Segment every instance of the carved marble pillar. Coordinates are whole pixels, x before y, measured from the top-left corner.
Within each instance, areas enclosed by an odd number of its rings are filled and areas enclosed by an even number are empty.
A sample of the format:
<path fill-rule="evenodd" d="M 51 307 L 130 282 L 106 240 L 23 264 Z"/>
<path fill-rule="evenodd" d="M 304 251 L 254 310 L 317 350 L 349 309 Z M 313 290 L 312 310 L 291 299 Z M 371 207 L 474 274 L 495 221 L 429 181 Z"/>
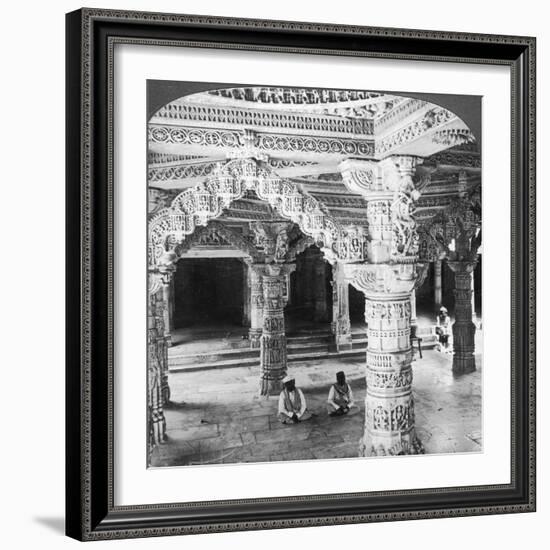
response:
<path fill-rule="evenodd" d="M 277 264 L 266 266 L 262 277 L 264 304 L 263 311 L 263 329 L 260 344 L 260 356 L 261 372 L 260 395 L 266 396 L 279 395 L 282 388 L 282 380 L 286 374 L 287 362 L 287 354 L 284 311 L 286 300 L 285 294 L 287 275 L 295 269 L 295 264 Z"/>
<path fill-rule="evenodd" d="M 286 376 L 287 362 L 287 354 L 284 312 L 285 299 L 284 294 L 285 281 L 287 272 L 284 265 L 267 265 L 262 278 L 264 303 L 263 308 L 263 330 L 260 342 L 260 360 L 261 368 L 260 395 L 265 396 L 278 395 L 282 389 L 282 379 Z"/>
<path fill-rule="evenodd" d="M 442 261 L 437 259 L 434 263 L 434 300 L 436 309 L 439 310 L 442 304 Z"/>
<path fill-rule="evenodd" d="M 169 291 L 175 270 L 175 266 L 163 267 L 160 277 L 161 277 L 162 290 L 157 294 L 159 298 L 156 305 L 157 311 L 157 315 L 162 318 L 162 332 L 159 328 L 159 335 L 162 334 L 164 340 L 162 358 L 162 376 L 161 385 L 163 404 L 166 405 L 170 400 L 170 390 L 168 378 L 168 349 L 171 345 L 170 320 L 169 310 L 170 304 Z"/>
<path fill-rule="evenodd" d="M 350 350 L 352 347 L 352 339 L 349 309 L 349 286 L 345 276 L 345 272 L 341 263 L 337 262 L 332 266 L 333 280 L 332 279 L 333 301 L 333 319 L 331 327 L 333 332 L 337 351 Z"/>
<path fill-rule="evenodd" d="M 315 290 L 314 299 L 314 312 L 313 317 L 314 321 L 322 323 L 327 322 L 328 313 L 327 308 L 326 281 L 325 276 L 326 270 L 325 261 L 321 256 L 315 258 L 315 263 L 313 269 L 313 279 L 311 282 Z"/>
<path fill-rule="evenodd" d="M 365 400 L 365 429 L 361 450 L 363 456 L 376 456 L 424 453 L 423 447 L 415 433 L 414 399 L 412 391 L 413 374 L 412 369 L 413 354 L 410 341 L 411 323 L 411 293 L 417 279 L 416 266 L 412 264 L 404 265 L 377 264 L 373 265 L 350 266 L 352 273 L 352 284 L 365 294 L 365 320 L 367 324 L 368 342 L 366 356 L 366 368 L 367 388 Z"/>
<path fill-rule="evenodd" d="M 366 368 L 367 388 L 365 400 L 365 429 L 360 452 L 366 456 L 416 454 L 425 452 L 415 433 L 414 399 L 412 392 L 412 364 L 413 356 L 410 339 L 411 325 L 411 294 L 418 280 L 418 238 L 414 216 L 414 201 L 420 196 L 414 185 L 413 176 L 418 159 L 408 156 L 386 158 L 379 163 L 353 160 L 343 162 L 340 166 L 345 184 L 351 191 L 360 193 L 366 199 L 369 237 L 367 255 L 369 263 L 345 265 L 346 273 L 351 283 L 365 294 L 365 320 L 367 324 L 368 345 L 366 355 Z"/>
<path fill-rule="evenodd" d="M 259 348 L 263 324 L 263 317 L 264 295 L 262 278 L 265 265 L 251 264 L 249 269 L 250 287 L 250 320 L 249 339 L 251 348 Z"/>
<path fill-rule="evenodd" d="M 452 328 L 453 332 L 453 372 L 456 374 L 463 374 L 476 370 L 474 352 L 475 354 L 475 335 L 476 327 L 472 320 L 472 273 L 475 268 L 477 261 L 448 261 L 448 265 L 453 271 L 455 275 L 455 321 Z"/>
<path fill-rule="evenodd" d="M 243 262 L 243 308 L 242 323 L 243 327 L 250 327 L 251 303 L 250 280 L 250 269 L 246 262 Z"/>
<path fill-rule="evenodd" d="M 148 402 L 148 418 L 149 440 L 151 446 L 157 445 L 165 441 L 166 423 L 164 415 L 164 406 L 169 398 L 169 390 L 167 378 L 167 348 L 164 333 L 164 311 L 163 286 L 157 276 L 150 275 L 148 306 L 148 386 L 147 390 Z"/>
<path fill-rule="evenodd" d="M 167 347 L 171 347 L 172 343 L 170 325 L 171 327 L 171 317 L 170 313 L 171 303 L 171 298 L 170 293 L 171 283 L 170 280 L 167 284 L 163 284 L 162 289 L 163 312 L 164 320 L 164 334 L 166 345 Z"/>
<path fill-rule="evenodd" d="M 472 314 L 472 321 L 477 328 L 477 319 L 475 305 L 475 267 L 471 274 L 471 284 L 472 296 L 471 300 Z"/>

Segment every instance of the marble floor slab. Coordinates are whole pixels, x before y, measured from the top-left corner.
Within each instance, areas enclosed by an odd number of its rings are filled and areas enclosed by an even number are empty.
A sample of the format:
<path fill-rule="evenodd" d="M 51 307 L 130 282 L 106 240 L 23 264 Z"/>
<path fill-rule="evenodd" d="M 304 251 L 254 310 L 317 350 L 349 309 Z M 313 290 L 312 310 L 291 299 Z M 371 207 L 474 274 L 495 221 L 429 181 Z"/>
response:
<path fill-rule="evenodd" d="M 305 394 L 309 410 L 314 414 L 310 420 L 296 425 L 283 425 L 277 421 L 277 398 L 262 398 L 258 395 L 259 367 L 253 366 L 213 369 L 202 371 L 169 373 L 172 403 L 166 408 L 167 441 L 154 450 L 151 459 L 151 466 L 156 467 L 209 464 L 341 458 L 357 457 L 364 426 L 365 366 L 362 360 L 333 358 L 290 363 L 289 371 Z M 452 356 L 430 349 L 413 363 L 414 391 L 417 433 L 428 453 L 455 453 L 478 452 L 482 450 L 481 398 L 482 394 L 481 358 L 476 356 L 477 368 L 475 372 L 456 377 L 451 370 Z M 354 416 L 334 418 L 328 416 L 325 408 L 328 391 L 338 369 L 345 372 L 361 411 Z"/>

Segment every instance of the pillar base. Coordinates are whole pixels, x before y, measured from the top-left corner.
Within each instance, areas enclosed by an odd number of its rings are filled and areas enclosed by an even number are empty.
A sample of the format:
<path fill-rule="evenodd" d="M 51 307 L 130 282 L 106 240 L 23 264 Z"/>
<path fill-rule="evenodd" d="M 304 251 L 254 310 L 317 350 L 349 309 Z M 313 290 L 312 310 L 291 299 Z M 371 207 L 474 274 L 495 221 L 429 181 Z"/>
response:
<path fill-rule="evenodd" d="M 476 328 L 474 323 L 470 321 L 462 322 L 456 321 L 453 326 L 453 361 L 452 370 L 454 374 L 464 374 L 472 372 L 476 370 L 475 361 L 475 336 Z"/>
<path fill-rule="evenodd" d="M 413 428 L 409 433 L 397 432 L 391 432 L 383 435 L 379 433 L 373 434 L 368 433 L 361 441 L 360 448 L 360 455 L 365 457 L 384 456 L 413 455 L 424 454 L 425 451 Z"/>
<path fill-rule="evenodd" d="M 154 446 L 164 443 L 167 439 L 166 432 L 166 423 L 163 412 L 153 412 L 151 420 L 151 444 Z"/>
<path fill-rule="evenodd" d="M 273 396 L 279 396 L 283 388 L 282 378 L 277 380 L 261 378 L 260 383 L 260 396 L 268 397 Z"/>
<path fill-rule="evenodd" d="M 344 335 L 335 335 L 335 345 L 338 352 L 352 350 L 352 334 L 346 334 Z"/>
<path fill-rule="evenodd" d="M 456 354 L 453 358 L 452 370 L 454 375 L 460 375 L 470 373 L 476 371 L 475 357 L 457 357 Z"/>

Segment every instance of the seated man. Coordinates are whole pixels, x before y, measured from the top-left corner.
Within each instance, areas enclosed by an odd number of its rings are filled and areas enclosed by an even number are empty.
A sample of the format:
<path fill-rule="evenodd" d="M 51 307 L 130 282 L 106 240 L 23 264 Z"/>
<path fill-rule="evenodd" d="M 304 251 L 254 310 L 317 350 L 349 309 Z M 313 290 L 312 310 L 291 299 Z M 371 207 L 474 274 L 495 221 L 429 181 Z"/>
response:
<path fill-rule="evenodd" d="M 340 416 L 350 414 L 355 414 L 360 409 L 354 404 L 352 391 L 350 386 L 346 381 L 345 374 L 342 370 L 336 373 L 336 383 L 331 386 L 327 400 L 328 406 L 328 412 L 330 416 Z"/>
<path fill-rule="evenodd" d="M 303 392 L 295 386 L 295 379 L 287 375 L 283 380 L 283 389 L 279 396 L 278 409 L 278 420 L 284 424 L 295 423 L 309 419 L 311 416 L 307 409 L 306 401 Z"/>
<path fill-rule="evenodd" d="M 439 342 L 438 350 L 442 352 L 452 353 L 452 349 L 449 342 L 450 337 L 452 334 L 452 330 L 451 319 L 446 308 L 442 306 L 439 311 L 436 321 L 436 327 L 435 331 L 438 336 Z"/>

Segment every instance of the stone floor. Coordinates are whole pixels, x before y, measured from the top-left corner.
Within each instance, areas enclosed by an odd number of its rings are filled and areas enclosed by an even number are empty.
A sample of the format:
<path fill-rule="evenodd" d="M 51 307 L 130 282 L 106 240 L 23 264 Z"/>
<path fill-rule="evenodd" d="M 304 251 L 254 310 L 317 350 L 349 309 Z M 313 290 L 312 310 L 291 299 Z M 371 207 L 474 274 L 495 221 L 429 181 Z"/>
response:
<path fill-rule="evenodd" d="M 364 419 L 365 376 L 363 360 L 325 359 L 291 363 L 288 369 L 305 393 L 309 410 L 314 414 L 310 420 L 298 425 L 282 425 L 277 420 L 277 398 L 264 399 L 257 396 L 259 380 L 258 366 L 206 370 L 202 371 L 169 373 L 172 401 L 166 412 L 168 441 L 154 450 L 151 461 L 153 467 L 207 464 L 357 457 Z M 414 390 L 417 432 L 428 453 L 481 452 L 481 362 L 477 356 L 478 371 L 455 378 L 451 370 L 452 356 L 434 350 L 425 352 L 414 364 Z M 344 370 L 362 412 L 354 416 L 334 418 L 328 416 L 325 409 L 326 397 L 337 370 Z"/>

